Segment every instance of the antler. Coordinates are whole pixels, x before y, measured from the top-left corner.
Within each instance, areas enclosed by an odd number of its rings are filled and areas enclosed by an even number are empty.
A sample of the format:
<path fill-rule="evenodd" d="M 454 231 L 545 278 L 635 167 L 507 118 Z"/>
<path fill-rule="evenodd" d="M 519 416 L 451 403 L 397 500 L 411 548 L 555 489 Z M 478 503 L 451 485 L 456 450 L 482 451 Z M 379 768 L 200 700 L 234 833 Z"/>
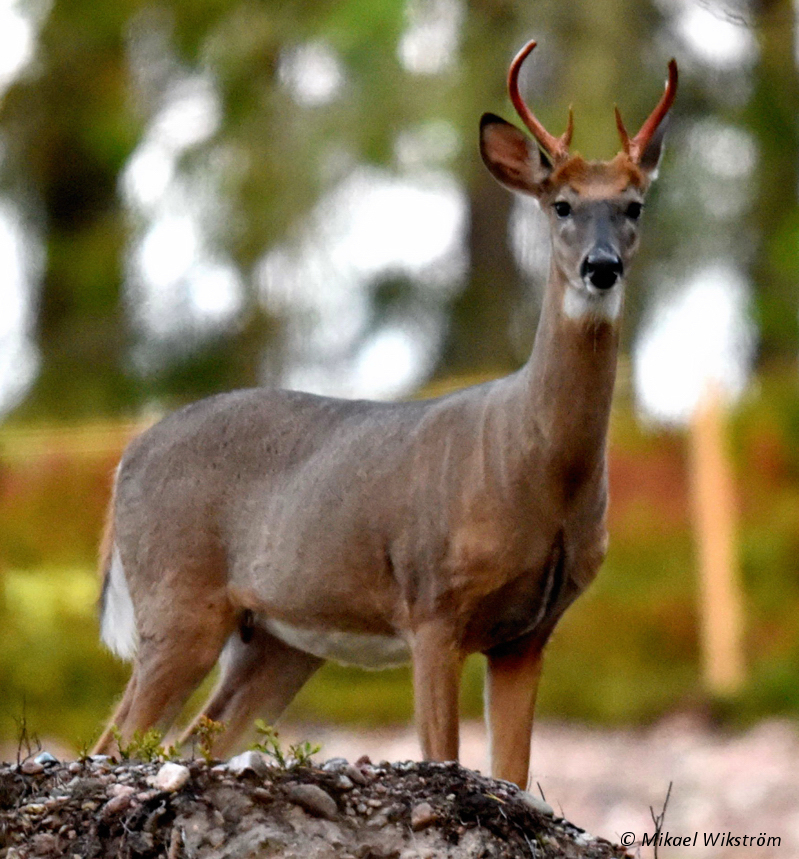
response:
<path fill-rule="evenodd" d="M 508 87 L 510 98 L 518 114 L 543 149 L 556 161 L 564 159 L 568 157 L 573 128 L 573 117 L 570 109 L 567 128 L 562 136 L 556 137 L 548 132 L 535 116 L 526 104 L 519 92 L 518 83 L 518 78 L 521 66 L 526 58 L 536 46 L 536 41 L 532 40 L 523 47 L 512 61 L 508 74 Z"/>
<path fill-rule="evenodd" d="M 669 111 L 675 98 L 678 79 L 678 73 L 676 61 L 671 59 L 668 65 L 668 77 L 663 95 L 653 111 L 634 138 L 630 138 L 622 120 L 619 110 L 615 108 L 616 122 L 624 150 L 634 162 L 639 163 L 651 139 Z"/>

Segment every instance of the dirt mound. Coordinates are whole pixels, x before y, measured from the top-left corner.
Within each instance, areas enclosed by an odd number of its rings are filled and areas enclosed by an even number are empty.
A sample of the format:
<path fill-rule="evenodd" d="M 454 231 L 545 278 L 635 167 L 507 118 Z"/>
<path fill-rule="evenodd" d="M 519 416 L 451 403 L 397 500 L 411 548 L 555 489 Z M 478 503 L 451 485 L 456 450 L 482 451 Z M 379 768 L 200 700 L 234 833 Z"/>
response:
<path fill-rule="evenodd" d="M 417 859 L 421 857 L 584 857 L 588 859 L 626 856 L 624 849 L 590 836 L 564 819 L 555 818 L 544 802 L 510 784 L 485 778 L 454 763 L 405 763 L 373 765 L 365 758 L 352 765 L 341 759 L 288 770 L 270 766 L 267 757 L 251 751 L 225 764 L 209 764 L 199 759 L 180 763 L 119 763 L 100 756 L 67 764 L 41 758 L 0 768 L 0 858 L 77 857 L 84 859 L 195 859 L 257 859 L 280 856 L 286 859 Z"/>

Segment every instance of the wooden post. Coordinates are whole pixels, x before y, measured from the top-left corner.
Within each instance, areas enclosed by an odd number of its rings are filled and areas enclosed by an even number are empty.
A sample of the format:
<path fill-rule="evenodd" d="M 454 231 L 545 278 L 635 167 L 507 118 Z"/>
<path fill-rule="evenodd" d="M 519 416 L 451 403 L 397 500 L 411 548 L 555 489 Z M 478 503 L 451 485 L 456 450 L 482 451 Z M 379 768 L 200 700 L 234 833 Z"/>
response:
<path fill-rule="evenodd" d="M 690 433 L 693 508 L 699 567 L 701 642 L 704 679 L 707 689 L 714 695 L 727 696 L 739 690 L 746 678 L 743 649 L 743 599 L 737 560 L 737 523 L 734 481 L 726 444 L 724 409 L 721 390 L 717 384 L 709 383 L 693 416 Z"/>

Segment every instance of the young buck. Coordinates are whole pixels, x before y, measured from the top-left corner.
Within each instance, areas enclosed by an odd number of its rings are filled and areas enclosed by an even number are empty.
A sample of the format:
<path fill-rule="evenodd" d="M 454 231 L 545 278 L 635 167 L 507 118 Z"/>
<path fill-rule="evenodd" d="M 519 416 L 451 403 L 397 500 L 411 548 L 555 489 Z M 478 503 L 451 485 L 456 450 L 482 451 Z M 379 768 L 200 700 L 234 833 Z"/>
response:
<path fill-rule="evenodd" d="M 596 575 L 606 549 L 606 441 L 616 363 L 625 276 L 636 246 L 643 199 L 659 161 L 665 121 L 676 91 L 677 69 L 672 59 L 665 94 L 636 136 L 630 137 L 616 112 L 623 150 L 609 162 L 590 162 L 569 153 L 572 121 L 561 138 L 547 132 L 518 94 L 518 70 L 536 43 L 531 41 L 514 59 L 507 78 L 512 102 L 537 143 L 492 113 L 481 118 L 481 154 L 490 172 L 507 188 L 536 197 L 551 222 L 551 267 L 534 347 L 526 366 L 511 376 L 433 400 L 396 404 L 330 399 L 297 392 L 255 389 L 213 396 L 167 417 L 130 444 L 119 466 L 103 554 L 102 638 L 115 653 L 134 660 L 132 676 L 112 722 L 126 739 L 135 731 L 169 724 L 218 659 L 222 676 L 203 713 L 227 726 L 214 751 L 225 753 L 257 715 L 274 721 L 325 659 L 376 668 L 412 661 L 416 722 L 425 758 L 457 759 L 459 674 L 466 655 L 479 651 L 487 656 L 486 704 L 493 775 L 526 786 L 535 696 L 545 644 L 564 611 Z M 115 745 L 109 728 L 95 750 L 108 753 Z"/>

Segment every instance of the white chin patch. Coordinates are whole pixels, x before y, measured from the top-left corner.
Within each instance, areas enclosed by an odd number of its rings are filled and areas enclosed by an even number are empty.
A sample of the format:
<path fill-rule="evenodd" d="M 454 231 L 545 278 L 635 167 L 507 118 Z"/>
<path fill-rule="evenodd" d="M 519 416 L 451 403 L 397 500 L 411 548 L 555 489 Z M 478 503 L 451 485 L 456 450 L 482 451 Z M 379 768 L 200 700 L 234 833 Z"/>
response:
<path fill-rule="evenodd" d="M 563 300 L 563 312 L 567 318 L 577 321 L 591 320 L 615 322 L 621 313 L 623 294 L 622 282 L 620 281 L 607 290 L 600 290 L 590 285 L 582 283 L 576 284 L 569 283 L 565 290 Z"/>

